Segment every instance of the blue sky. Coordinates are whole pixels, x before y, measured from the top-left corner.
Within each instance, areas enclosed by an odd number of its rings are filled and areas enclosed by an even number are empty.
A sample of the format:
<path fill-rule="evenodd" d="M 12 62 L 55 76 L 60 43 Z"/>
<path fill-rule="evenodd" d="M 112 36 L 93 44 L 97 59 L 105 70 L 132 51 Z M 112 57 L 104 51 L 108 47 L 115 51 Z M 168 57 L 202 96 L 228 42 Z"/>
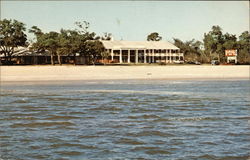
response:
<path fill-rule="evenodd" d="M 147 35 L 152 32 L 157 32 L 162 36 L 164 40 L 172 41 L 172 38 L 178 38 L 184 41 L 193 39 L 202 40 L 204 33 L 210 31 L 213 25 L 220 25 L 222 28 L 224 33 L 227 32 L 238 36 L 244 31 L 249 30 L 249 3 L 245 1 L 164 1 L 1 1 L 1 19 L 16 19 L 26 24 L 26 28 L 36 25 L 44 31 L 58 31 L 62 28 L 69 29 L 75 28 L 74 22 L 79 21 L 88 21 L 90 24 L 90 31 L 96 32 L 99 35 L 103 35 L 104 32 L 108 32 L 113 34 L 114 39 L 119 40 L 146 40 Z M 28 37 L 32 37 L 29 33 Z"/>

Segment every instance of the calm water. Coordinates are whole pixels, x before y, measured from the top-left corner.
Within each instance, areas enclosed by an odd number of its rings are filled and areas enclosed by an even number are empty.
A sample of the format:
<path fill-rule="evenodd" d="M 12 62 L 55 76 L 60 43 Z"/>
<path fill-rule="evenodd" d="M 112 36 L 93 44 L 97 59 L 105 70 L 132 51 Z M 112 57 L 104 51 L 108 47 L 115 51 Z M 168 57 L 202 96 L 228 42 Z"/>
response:
<path fill-rule="evenodd" d="M 180 80 L 176 81 L 166 80 L 153 80 L 143 81 L 109 81 L 77 82 L 57 84 L 53 83 L 41 84 L 26 83 L 16 84 L 9 83 L 1 85 L 0 128 L 0 159 L 21 159 L 25 160 L 38 159 L 135 159 L 248 159 L 250 146 L 250 85 L 248 80 L 206 81 L 198 81 Z"/>

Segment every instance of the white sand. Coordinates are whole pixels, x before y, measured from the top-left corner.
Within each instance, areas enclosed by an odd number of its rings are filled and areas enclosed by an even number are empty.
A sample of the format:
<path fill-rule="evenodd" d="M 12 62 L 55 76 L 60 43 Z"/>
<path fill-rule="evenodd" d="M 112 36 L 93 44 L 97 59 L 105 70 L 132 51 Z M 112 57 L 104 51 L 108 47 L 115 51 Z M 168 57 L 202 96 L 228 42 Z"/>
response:
<path fill-rule="evenodd" d="M 0 66 L 1 76 L 1 82 L 20 81 L 52 81 L 75 80 L 97 80 L 120 79 L 249 79 L 250 65 L 238 66 L 221 66 L 199 65 L 184 65 L 176 66 L 172 65 L 162 66 L 69 66 L 51 66 L 47 65 L 45 66 Z"/>

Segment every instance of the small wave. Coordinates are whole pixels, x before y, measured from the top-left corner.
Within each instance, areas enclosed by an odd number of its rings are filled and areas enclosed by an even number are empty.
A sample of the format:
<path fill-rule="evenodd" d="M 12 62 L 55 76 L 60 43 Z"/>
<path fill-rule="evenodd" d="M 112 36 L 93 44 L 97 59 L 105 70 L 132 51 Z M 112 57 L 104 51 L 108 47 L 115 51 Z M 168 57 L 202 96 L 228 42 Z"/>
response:
<path fill-rule="evenodd" d="M 121 144 L 136 145 L 142 145 L 146 143 L 133 139 L 126 138 L 122 138 L 117 141 L 116 142 L 117 144 Z"/>
<path fill-rule="evenodd" d="M 91 108 L 87 110 L 94 111 L 122 111 L 123 109 L 122 108 L 114 107 L 104 107 L 100 106 L 102 107 Z"/>
<path fill-rule="evenodd" d="M 141 108 L 137 108 L 135 109 L 134 109 L 130 112 L 133 113 L 140 113 L 144 112 L 144 113 L 148 112 L 152 113 L 153 112 L 164 112 L 164 110 L 158 109 L 147 109 Z"/>
<path fill-rule="evenodd" d="M 198 159 L 206 159 L 211 160 L 209 159 L 213 160 L 219 158 L 213 155 L 205 154 L 200 156 L 199 155 Z"/>
<path fill-rule="evenodd" d="M 0 134 L 0 139 L 6 139 L 4 138 L 8 139 L 6 138 L 11 138 L 11 136 L 5 136 L 7 135 L 1 136 Z"/>
<path fill-rule="evenodd" d="M 152 150 L 156 150 L 161 149 L 159 147 L 155 147 L 147 146 L 149 147 L 143 146 L 138 146 L 140 147 L 136 147 L 130 150 L 133 151 L 139 151 Z"/>
<path fill-rule="evenodd" d="M 17 100 L 16 100 L 10 103 L 30 103 L 31 101 L 25 98 Z"/>
<path fill-rule="evenodd" d="M 49 155 L 45 155 L 35 154 L 28 154 L 25 156 L 30 157 L 31 157 L 35 159 L 48 159 L 49 157 Z"/>
<path fill-rule="evenodd" d="M 59 126 L 71 126 L 76 125 L 70 122 L 35 122 L 33 123 L 18 123 L 11 125 L 12 128 L 27 127 L 31 128 L 44 127 Z"/>
<path fill-rule="evenodd" d="M 33 150 L 39 149 L 43 147 L 36 145 L 32 145 L 28 147 L 31 148 Z"/>
<path fill-rule="evenodd" d="M 173 134 L 161 132 L 159 131 L 141 131 L 143 132 L 133 133 L 128 133 L 127 136 L 137 137 L 146 136 L 157 136 L 164 137 L 168 137 L 175 136 Z"/>
<path fill-rule="evenodd" d="M 10 117 L 2 119 L 0 117 L 0 120 L 6 120 L 10 121 L 21 120 L 29 120 L 27 121 L 36 120 L 40 120 L 38 118 L 27 116 L 29 117 L 26 116 L 22 116 L 24 117 Z"/>
<path fill-rule="evenodd" d="M 76 115 L 83 115 L 87 113 L 83 112 L 77 111 L 72 111 L 70 112 L 60 112 L 60 114 L 64 114 L 67 113 L 65 114 Z"/>
<path fill-rule="evenodd" d="M 203 159 L 212 160 L 216 159 L 223 160 L 249 160 L 249 155 L 243 155 L 229 156 L 218 156 L 206 154 L 202 155 L 196 158 L 199 159 Z"/>
<path fill-rule="evenodd" d="M 53 115 L 47 118 L 44 119 L 47 120 L 58 120 L 65 119 L 63 120 L 75 119 L 79 119 L 82 117 L 70 116 L 63 116 Z"/>
<path fill-rule="evenodd" d="M 245 133 L 241 131 L 242 132 L 238 131 L 237 133 L 233 132 L 227 133 L 228 136 L 239 137 L 245 137 L 243 136 L 247 137 L 250 137 L 250 132 L 246 133 L 248 132 Z"/>
<path fill-rule="evenodd" d="M 39 113 L 29 112 L 31 113 L 16 113 L 10 114 L 10 117 L 27 117 L 34 116 L 38 116 L 41 114 Z"/>
<path fill-rule="evenodd" d="M 225 117 L 221 116 L 222 117 L 195 117 L 179 118 L 172 118 L 172 120 L 187 121 L 195 121 L 210 120 L 210 121 L 223 120 L 238 119 L 246 119 L 246 120 L 250 119 L 250 117 L 242 116 L 234 116 L 230 117 L 226 116 Z"/>
<path fill-rule="evenodd" d="M 145 115 L 137 116 L 128 116 L 128 119 L 153 119 L 160 118 L 160 117 L 156 115 L 152 115 L 146 114 Z"/>
<path fill-rule="evenodd" d="M 187 117 L 183 118 L 170 118 L 167 120 L 172 121 L 198 121 L 209 120 L 213 120 L 211 121 L 216 120 L 220 120 L 225 118 L 222 117 Z"/>
<path fill-rule="evenodd" d="M 161 154 L 170 154 L 172 153 L 165 150 L 162 150 L 158 149 L 156 150 L 151 150 L 144 152 L 150 155 Z"/>
<path fill-rule="evenodd" d="M 79 136 L 78 137 L 78 138 L 83 139 L 88 139 L 95 138 L 99 138 L 99 136 L 93 135 L 81 135 Z"/>
<path fill-rule="evenodd" d="M 50 147 L 55 148 L 68 147 L 66 148 L 71 147 L 75 147 L 83 149 L 97 149 L 97 147 L 93 146 L 89 146 L 80 144 L 66 143 L 57 143 L 59 144 L 54 144 L 50 145 Z"/>
<path fill-rule="evenodd" d="M 55 98 L 51 97 L 53 98 L 48 97 L 44 97 L 40 99 L 45 99 L 51 102 L 57 101 L 60 102 L 65 102 L 76 101 L 80 101 L 83 99 L 79 98 L 74 98 L 60 97 L 53 97 Z M 61 103 L 61 105 L 66 105 L 63 103 Z"/>
<path fill-rule="evenodd" d="M 216 145 L 218 144 L 213 142 L 207 141 L 203 142 L 201 142 L 201 144 L 210 145 Z"/>
<path fill-rule="evenodd" d="M 73 151 L 60 151 L 55 153 L 65 156 L 79 156 L 85 153 L 82 153 L 84 152 Z"/>
<path fill-rule="evenodd" d="M 138 94 L 142 94 L 157 95 L 178 95 L 187 94 L 184 92 L 177 92 L 159 91 L 147 90 L 143 91 L 137 90 L 76 90 L 73 92 L 86 93 L 118 93 L 133 94 L 133 93 Z"/>

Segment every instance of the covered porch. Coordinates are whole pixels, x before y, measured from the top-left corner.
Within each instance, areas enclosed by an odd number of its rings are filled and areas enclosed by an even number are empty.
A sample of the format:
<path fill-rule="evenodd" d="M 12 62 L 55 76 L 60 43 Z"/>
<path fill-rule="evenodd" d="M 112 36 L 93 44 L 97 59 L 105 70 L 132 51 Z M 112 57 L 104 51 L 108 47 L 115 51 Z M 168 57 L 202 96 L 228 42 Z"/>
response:
<path fill-rule="evenodd" d="M 119 63 L 162 63 L 160 62 L 168 63 L 172 63 L 175 61 L 182 61 L 184 60 L 183 53 L 180 53 L 179 50 L 165 49 L 166 50 L 152 49 L 129 49 L 123 48 L 125 49 L 109 49 L 105 50 L 109 53 L 110 53 L 109 59 L 114 62 Z"/>
<path fill-rule="evenodd" d="M 168 42 L 162 42 L 150 41 L 152 42 L 146 41 L 134 41 L 136 42 L 130 41 L 102 41 L 104 45 L 105 49 L 109 54 L 108 58 L 111 62 L 116 63 L 169 63 L 173 63 L 176 61 L 184 61 L 184 57 L 183 53 L 180 53 L 180 49 Z"/>

